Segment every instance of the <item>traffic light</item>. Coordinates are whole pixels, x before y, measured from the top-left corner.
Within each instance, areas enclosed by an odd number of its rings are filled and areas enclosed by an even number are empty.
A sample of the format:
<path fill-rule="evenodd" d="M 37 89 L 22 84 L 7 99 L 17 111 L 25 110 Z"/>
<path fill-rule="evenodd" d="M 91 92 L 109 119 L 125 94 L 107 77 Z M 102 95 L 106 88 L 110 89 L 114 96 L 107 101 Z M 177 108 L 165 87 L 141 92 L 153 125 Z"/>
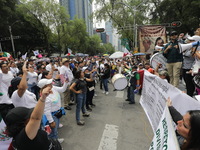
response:
<path fill-rule="evenodd" d="M 171 23 L 171 26 L 174 27 L 179 27 L 183 24 L 179 21 L 175 21 Z"/>
<path fill-rule="evenodd" d="M 106 30 L 103 28 L 98 28 L 97 27 L 96 32 L 104 32 Z"/>

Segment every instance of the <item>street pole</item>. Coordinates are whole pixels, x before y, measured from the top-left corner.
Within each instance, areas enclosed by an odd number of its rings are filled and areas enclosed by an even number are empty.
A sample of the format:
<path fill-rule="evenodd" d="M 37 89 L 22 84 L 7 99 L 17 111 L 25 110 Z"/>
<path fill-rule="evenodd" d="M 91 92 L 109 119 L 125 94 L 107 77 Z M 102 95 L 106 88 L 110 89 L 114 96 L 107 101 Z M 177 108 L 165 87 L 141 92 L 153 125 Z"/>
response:
<path fill-rule="evenodd" d="M 13 57 L 15 58 L 15 50 L 13 38 L 11 25 L 10 27 L 9 25 L 9 29 L 11 41 L 13 53 Z"/>

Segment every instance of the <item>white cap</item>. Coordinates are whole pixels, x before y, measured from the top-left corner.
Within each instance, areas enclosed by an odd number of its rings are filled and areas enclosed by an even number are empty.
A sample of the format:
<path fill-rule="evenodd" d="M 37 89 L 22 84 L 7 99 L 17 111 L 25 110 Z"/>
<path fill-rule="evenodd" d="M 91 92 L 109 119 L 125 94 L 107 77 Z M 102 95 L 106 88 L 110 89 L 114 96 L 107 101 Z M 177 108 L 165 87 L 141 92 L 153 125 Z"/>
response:
<path fill-rule="evenodd" d="M 41 79 L 38 83 L 38 87 L 41 88 L 42 88 L 46 85 L 51 84 L 53 81 L 53 79 Z"/>

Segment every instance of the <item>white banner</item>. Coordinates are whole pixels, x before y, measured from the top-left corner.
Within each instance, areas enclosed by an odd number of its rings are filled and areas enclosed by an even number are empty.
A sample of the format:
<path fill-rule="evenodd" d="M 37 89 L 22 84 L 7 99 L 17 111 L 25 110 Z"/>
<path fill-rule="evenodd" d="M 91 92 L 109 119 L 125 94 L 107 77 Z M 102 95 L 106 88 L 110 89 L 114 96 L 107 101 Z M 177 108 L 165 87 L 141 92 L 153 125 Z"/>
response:
<path fill-rule="evenodd" d="M 167 105 L 164 110 L 163 114 L 157 129 L 154 135 L 154 137 L 150 146 L 149 150 L 180 150 L 180 149 L 175 132 L 175 128 L 174 130 L 172 119 L 168 108 Z"/>
<path fill-rule="evenodd" d="M 155 133 L 166 104 L 166 100 L 169 96 L 170 97 L 172 101 L 172 105 L 183 115 L 189 110 L 200 110 L 200 103 L 194 99 L 189 96 L 159 77 L 150 73 L 146 70 L 144 74 L 143 86 L 142 95 L 140 99 L 140 102 L 143 108 L 146 113 L 154 132 Z"/>

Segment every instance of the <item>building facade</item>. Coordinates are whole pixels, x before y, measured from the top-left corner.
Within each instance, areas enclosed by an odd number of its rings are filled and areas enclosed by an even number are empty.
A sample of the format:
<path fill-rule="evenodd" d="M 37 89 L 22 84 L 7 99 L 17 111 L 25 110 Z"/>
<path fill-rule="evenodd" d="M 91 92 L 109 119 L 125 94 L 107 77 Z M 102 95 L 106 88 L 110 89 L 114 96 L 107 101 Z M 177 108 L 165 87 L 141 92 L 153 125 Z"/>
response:
<path fill-rule="evenodd" d="M 84 19 L 87 27 L 87 33 L 88 31 L 89 35 L 93 35 L 93 21 L 91 17 L 90 17 L 92 13 L 92 0 L 59 0 L 60 4 L 65 7 L 70 16 L 71 21 L 72 20 L 77 16 L 79 18 L 80 18 Z"/>

